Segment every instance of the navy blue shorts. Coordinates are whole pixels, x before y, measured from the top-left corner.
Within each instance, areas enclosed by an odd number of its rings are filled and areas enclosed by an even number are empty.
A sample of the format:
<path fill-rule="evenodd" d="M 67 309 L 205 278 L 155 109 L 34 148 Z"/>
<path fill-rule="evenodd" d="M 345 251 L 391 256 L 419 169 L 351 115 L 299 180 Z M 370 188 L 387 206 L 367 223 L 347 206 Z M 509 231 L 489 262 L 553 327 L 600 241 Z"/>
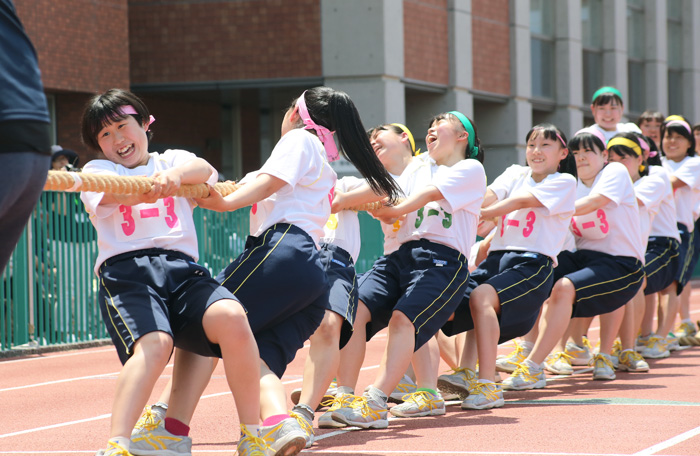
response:
<path fill-rule="evenodd" d="M 458 306 L 466 290 L 469 275 L 466 257 L 452 248 L 423 239 L 405 243 L 396 251 L 385 257 L 378 259 L 370 270 L 359 279 L 359 298 L 367 307 L 371 314 L 371 320 L 367 327 L 367 340 L 389 324 L 393 311 L 398 310 L 405 314 L 412 322 L 416 330 L 415 345 L 414 349 L 417 350 L 437 333 Z"/>
<path fill-rule="evenodd" d="M 677 292 L 678 296 L 682 293 L 683 287 L 687 284 L 691 277 L 693 272 L 691 268 L 692 257 L 695 241 L 695 232 L 689 233 L 687 227 L 683 224 L 679 223 L 677 224 L 681 241 L 679 247 L 679 266 L 675 278 L 678 283 Z"/>
<path fill-rule="evenodd" d="M 344 318 L 341 330 L 339 348 L 343 348 L 347 343 L 352 335 L 353 327 L 358 305 L 358 297 L 356 273 L 352 256 L 345 250 L 334 244 L 321 243 L 320 258 L 330 284 L 330 291 L 328 309 L 338 314 Z"/>
<path fill-rule="evenodd" d="M 619 308 L 632 299 L 640 287 L 644 278 L 644 269 L 641 261 L 632 257 L 610 255 L 602 252 L 590 250 L 579 250 L 575 252 L 563 251 L 558 255 L 558 265 L 554 271 L 554 283 L 563 277 L 569 278 L 576 289 L 576 299 L 573 307 L 572 318 L 581 317 L 591 317 L 611 312 Z"/>
<path fill-rule="evenodd" d="M 500 335 L 499 344 L 527 334 L 535 324 L 542 305 L 549 295 L 553 284 L 553 262 L 548 256 L 533 252 L 513 251 L 496 251 L 489 253 L 486 259 L 471 273 L 470 284 L 461 303 L 455 312 L 455 318 L 443 325 L 443 332 L 449 336 L 473 329 L 474 325 L 469 304 L 471 292 L 479 285 L 489 284 L 496 290 L 501 304 L 499 319 Z"/>
<path fill-rule="evenodd" d="M 645 295 L 650 295 L 665 289 L 674 282 L 679 266 L 679 243 L 676 239 L 667 237 L 649 237 L 647 248 L 645 255 L 645 264 L 644 268 L 647 280 L 646 286 L 644 292 Z"/>
<path fill-rule="evenodd" d="M 174 346 L 203 356 L 221 357 L 219 345 L 209 342 L 202 327 L 202 317 L 210 305 L 222 299 L 236 299 L 232 294 L 211 277 L 209 271 L 181 252 L 159 249 L 146 249 L 121 254 L 108 259 L 99 267 L 99 306 L 108 332 L 117 350 L 122 365 L 132 356 L 134 343 L 145 334 L 156 331 L 162 331 L 173 337 Z"/>
<path fill-rule="evenodd" d="M 248 313 L 249 322 L 259 348 L 260 357 L 275 374 L 281 378 L 287 366 L 294 358 L 296 353 L 316 330 L 322 321 L 329 299 L 329 284 L 313 239 L 303 230 L 293 225 L 280 223 L 270 227 L 258 237 L 249 236 L 243 253 L 215 278 L 243 303 Z"/>

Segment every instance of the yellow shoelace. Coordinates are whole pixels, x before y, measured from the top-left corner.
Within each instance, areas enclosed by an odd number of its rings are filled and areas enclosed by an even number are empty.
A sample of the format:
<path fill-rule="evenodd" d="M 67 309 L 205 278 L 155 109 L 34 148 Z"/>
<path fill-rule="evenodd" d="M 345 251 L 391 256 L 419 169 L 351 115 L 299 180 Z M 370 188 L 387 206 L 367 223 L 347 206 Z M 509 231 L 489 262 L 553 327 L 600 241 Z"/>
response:
<path fill-rule="evenodd" d="M 108 446 L 104 454 L 111 456 L 133 456 L 127 449 L 113 441 L 109 441 Z"/>
<path fill-rule="evenodd" d="M 255 436 L 249 432 L 245 425 L 241 425 L 241 432 L 242 436 L 239 442 L 238 456 L 265 456 L 265 451 L 268 447 L 266 440 L 258 436 Z M 248 441 L 252 444 L 247 448 L 240 448 L 242 443 Z"/>
<path fill-rule="evenodd" d="M 552 364 L 556 362 L 561 360 L 565 362 L 570 365 L 573 358 L 573 357 L 564 352 L 557 352 L 551 355 L 550 356 L 550 363 Z"/>
<path fill-rule="evenodd" d="M 293 418 L 295 418 L 304 432 L 308 434 L 309 435 L 313 435 L 313 429 L 309 422 L 301 415 L 295 412 L 292 411 L 288 414 Z"/>
<path fill-rule="evenodd" d="M 641 355 L 635 351 L 631 350 L 625 350 L 620 353 L 620 358 L 619 356 L 620 361 L 626 364 L 630 361 L 645 361 L 642 355 Z"/>
<path fill-rule="evenodd" d="M 151 406 L 146 406 L 144 412 L 135 426 L 135 429 L 140 430 L 146 430 L 151 431 L 157 428 L 161 421 L 156 414 L 152 411 Z"/>
<path fill-rule="evenodd" d="M 482 395 L 491 401 L 494 401 L 498 399 L 498 395 L 497 394 L 501 389 L 497 384 L 493 383 L 484 383 L 476 382 L 473 387 L 473 389 L 470 389 L 470 396 L 478 394 Z"/>
<path fill-rule="evenodd" d="M 594 356 L 590 363 L 590 365 L 592 365 L 596 367 L 604 367 L 600 365 L 598 363 L 602 363 L 611 369 L 614 370 L 614 367 L 612 361 L 605 356 L 600 354 Z"/>
<path fill-rule="evenodd" d="M 388 411 L 384 407 L 384 409 L 375 410 L 370 407 L 368 403 L 368 398 L 364 396 L 354 396 L 349 406 L 353 409 L 359 410 L 363 417 L 370 417 L 378 419 L 380 417 L 380 413 Z"/>
<path fill-rule="evenodd" d="M 523 363 L 519 363 L 511 376 L 515 378 L 519 377 L 523 379 L 528 382 L 534 382 L 538 381 L 537 377 L 530 373 L 530 369 L 529 366 Z"/>
<path fill-rule="evenodd" d="M 406 402 L 411 401 L 415 403 L 422 409 L 426 405 L 431 408 L 435 408 L 440 401 L 441 400 L 439 396 L 436 396 L 431 393 L 427 391 L 417 391 L 412 393 L 407 394 L 402 397 L 403 401 Z"/>
<path fill-rule="evenodd" d="M 320 404 L 329 407 L 329 411 L 333 411 L 344 407 L 348 407 L 351 405 L 352 401 L 355 396 L 348 394 L 343 394 L 335 397 L 333 399 L 324 401 Z"/>

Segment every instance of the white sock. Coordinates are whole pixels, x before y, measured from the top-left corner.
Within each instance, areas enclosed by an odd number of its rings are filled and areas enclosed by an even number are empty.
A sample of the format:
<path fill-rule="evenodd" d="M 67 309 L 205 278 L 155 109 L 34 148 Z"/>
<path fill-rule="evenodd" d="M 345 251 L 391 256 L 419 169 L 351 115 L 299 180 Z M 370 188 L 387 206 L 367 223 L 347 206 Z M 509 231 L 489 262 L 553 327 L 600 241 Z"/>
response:
<path fill-rule="evenodd" d="M 241 425 L 244 426 L 251 435 L 255 436 L 259 436 L 259 431 L 260 427 L 257 423 L 255 424 L 245 424 Z M 241 434 L 243 434 L 243 429 L 241 429 Z"/>
<path fill-rule="evenodd" d="M 521 341 L 520 344 L 523 349 L 527 351 L 531 351 L 533 349 L 534 345 L 534 343 L 527 341 Z"/>

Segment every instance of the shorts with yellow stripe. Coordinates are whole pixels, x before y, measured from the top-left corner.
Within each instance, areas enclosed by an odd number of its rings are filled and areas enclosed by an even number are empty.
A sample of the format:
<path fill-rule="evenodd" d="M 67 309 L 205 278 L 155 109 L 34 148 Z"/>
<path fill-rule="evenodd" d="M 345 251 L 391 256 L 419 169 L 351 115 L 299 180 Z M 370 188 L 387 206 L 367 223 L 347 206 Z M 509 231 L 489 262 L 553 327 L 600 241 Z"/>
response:
<path fill-rule="evenodd" d="M 611 312 L 619 308 L 632 299 L 641 286 L 644 278 L 644 270 L 642 262 L 638 258 L 623 256 L 616 256 L 594 250 L 577 250 L 576 252 L 564 251 L 558 255 L 558 265 L 554 271 L 554 283 L 566 276 L 573 284 L 576 291 L 576 297 L 573 308 L 572 318 L 581 317 L 591 317 Z"/>
<path fill-rule="evenodd" d="M 380 258 L 371 269 L 359 278 L 359 298 L 367 307 L 371 314 L 371 320 L 367 327 L 367 341 L 388 325 L 394 311 L 400 311 L 413 323 L 415 330 L 415 351 L 437 333 L 458 306 L 467 288 L 469 276 L 467 258 L 456 250 L 444 245 L 422 239 L 402 244 L 398 250 L 385 257 Z"/>
<path fill-rule="evenodd" d="M 353 259 L 350 253 L 335 244 L 321 243 L 320 252 L 320 258 L 328 279 L 330 286 L 328 309 L 343 317 L 339 345 L 341 350 L 351 338 L 358 304 L 357 277 Z"/>
<path fill-rule="evenodd" d="M 494 251 L 489 253 L 486 259 L 471 273 L 470 284 L 461 303 L 455 313 L 454 319 L 443 326 L 443 332 L 449 336 L 473 329 L 474 325 L 469 303 L 471 294 L 475 288 L 483 284 L 488 284 L 496 290 L 501 304 L 499 319 L 500 335 L 499 344 L 527 334 L 535 324 L 542 305 L 549 295 L 553 284 L 553 261 L 549 256 L 534 252 L 518 251 Z"/>
<path fill-rule="evenodd" d="M 330 286 L 319 256 L 319 251 L 311 236 L 302 229 L 294 225 L 283 223 L 277 223 L 268 228 L 259 236 L 248 236 L 244 252 L 215 278 L 246 307 L 249 324 L 256 340 L 261 358 L 276 375 L 281 378 L 287 366 L 295 358 L 296 353 L 316 330 L 321 323 L 328 305 Z"/>
<path fill-rule="evenodd" d="M 679 241 L 670 237 L 655 236 L 649 238 L 645 255 L 645 265 L 644 267 L 647 280 L 644 295 L 650 295 L 665 289 L 673 283 L 680 265 L 679 258 Z"/>
<path fill-rule="evenodd" d="M 109 258 L 99 267 L 99 305 L 105 325 L 123 365 L 132 356 L 134 343 L 143 335 L 157 331 L 167 333 L 173 338 L 174 346 L 203 356 L 220 357 L 221 351 L 218 345 L 210 342 L 206 336 L 202 324 L 203 315 L 212 304 L 223 299 L 237 300 L 234 296 L 211 277 L 209 271 L 182 252 L 155 248 L 129 252 Z"/>

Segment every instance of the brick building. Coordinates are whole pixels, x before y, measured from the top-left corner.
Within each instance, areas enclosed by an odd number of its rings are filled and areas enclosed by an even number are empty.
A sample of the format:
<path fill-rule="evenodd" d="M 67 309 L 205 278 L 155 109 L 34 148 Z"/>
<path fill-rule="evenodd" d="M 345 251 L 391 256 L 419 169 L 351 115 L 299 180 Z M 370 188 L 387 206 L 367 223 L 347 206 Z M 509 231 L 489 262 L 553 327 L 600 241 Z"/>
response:
<path fill-rule="evenodd" d="M 700 120 L 700 28 L 700 2 L 688 0 L 103 0 L 15 0 L 18 12 L 37 50 L 54 123 L 55 142 L 80 152 L 83 162 L 92 157 L 80 143 L 78 122 L 82 105 L 92 93 L 112 87 L 129 88 L 144 98 L 155 117 L 153 149 L 186 148 L 207 159 L 229 178 L 237 178 L 260 165 L 277 141 L 284 108 L 306 88 L 322 84 L 346 91 L 355 101 L 367 127 L 386 122 L 406 122 L 421 144 L 430 116 L 454 108 L 474 118 L 487 153 L 486 166 L 490 179 L 511 163 L 524 161 L 524 136 L 533 124 L 551 120 L 569 134 L 590 122 L 588 105 L 592 92 L 601 85 L 615 85 L 625 96 L 627 116 L 632 120 L 647 107 Z M 349 171 L 341 162 L 339 171 Z"/>

